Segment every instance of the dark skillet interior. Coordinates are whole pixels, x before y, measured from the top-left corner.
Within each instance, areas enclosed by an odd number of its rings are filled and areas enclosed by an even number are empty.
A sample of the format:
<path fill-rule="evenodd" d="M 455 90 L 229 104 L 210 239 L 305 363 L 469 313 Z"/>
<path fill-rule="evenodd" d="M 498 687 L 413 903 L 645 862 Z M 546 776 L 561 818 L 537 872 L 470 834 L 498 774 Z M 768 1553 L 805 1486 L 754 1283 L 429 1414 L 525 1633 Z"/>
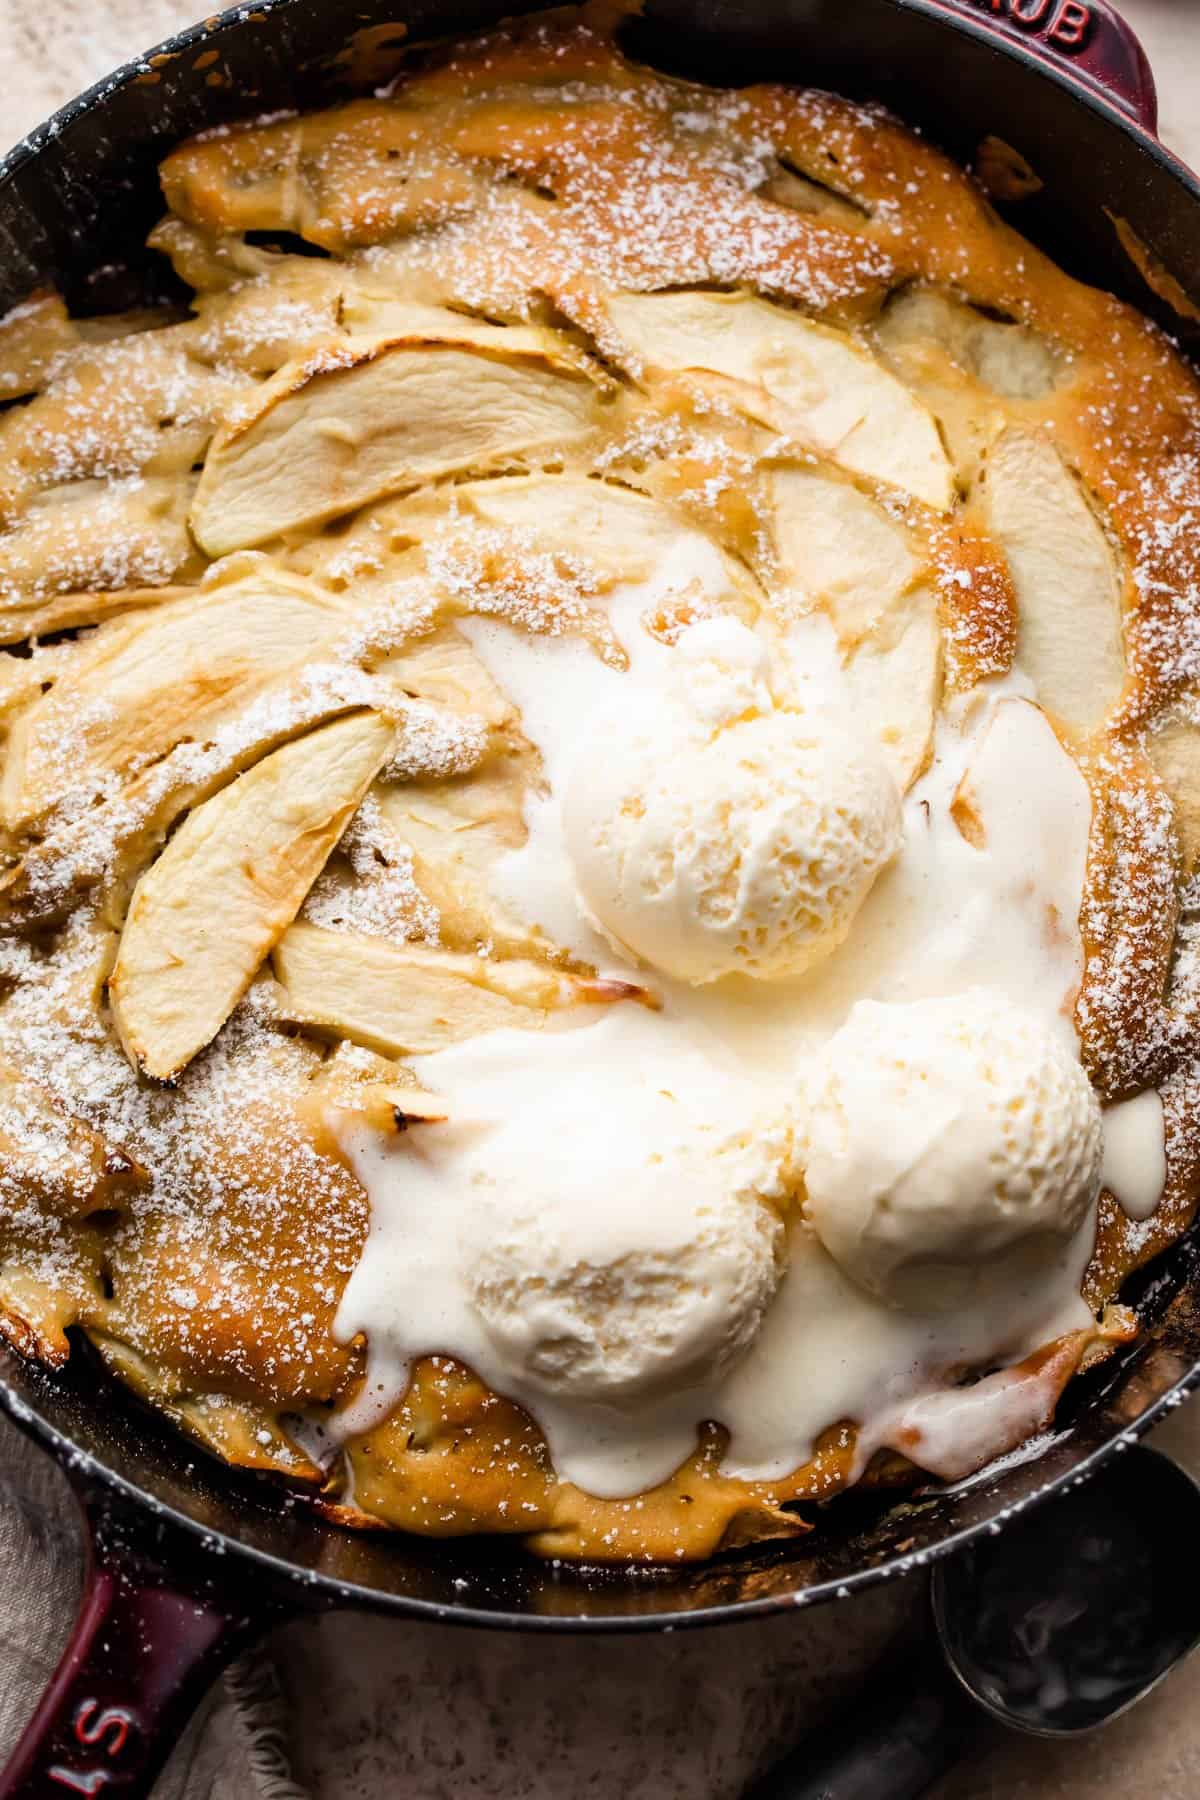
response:
<path fill-rule="evenodd" d="M 491 1540 L 460 1545 L 346 1534 L 318 1523 L 303 1504 L 213 1462 L 96 1375 L 85 1353 L 54 1379 L 1 1351 L 0 1364 L 14 1416 L 62 1455 L 202 1532 L 230 1539 L 276 1574 L 302 1579 L 311 1591 L 476 1623 L 604 1626 L 700 1622 L 845 1593 L 939 1550 L 1072 1477 L 1116 1439 L 1167 1406 L 1200 1359 L 1199 1231 L 1130 1285 L 1153 1336 L 1070 1390 L 1057 1438 L 1042 1457 L 965 1487 L 892 1504 L 852 1493 L 827 1511 L 805 1546 L 724 1558 L 697 1568 L 612 1575 L 540 1565 Z M 791 80 L 885 101 L 963 159 L 992 131 L 1018 148 L 1046 184 L 1013 218 L 1070 271 L 1120 293 L 1178 330 L 1121 252 L 1105 209 L 1126 219 L 1186 288 L 1200 292 L 1200 186 L 1138 138 L 1112 108 L 1083 106 L 1062 83 L 989 43 L 976 25 L 950 30 L 914 0 L 652 0 L 629 32 L 630 47 L 649 63 L 716 81 Z M 57 281 L 77 309 L 102 312 L 165 289 L 166 278 L 140 248 L 160 210 L 154 166 L 166 148 L 191 131 L 250 113 L 321 104 L 382 81 L 398 62 L 401 40 L 470 32 L 514 7 L 408 0 L 405 31 L 387 32 L 397 0 L 270 0 L 172 41 L 165 53 L 103 84 L 18 148 L 0 169 L 0 309 L 16 302 L 41 281 Z"/>

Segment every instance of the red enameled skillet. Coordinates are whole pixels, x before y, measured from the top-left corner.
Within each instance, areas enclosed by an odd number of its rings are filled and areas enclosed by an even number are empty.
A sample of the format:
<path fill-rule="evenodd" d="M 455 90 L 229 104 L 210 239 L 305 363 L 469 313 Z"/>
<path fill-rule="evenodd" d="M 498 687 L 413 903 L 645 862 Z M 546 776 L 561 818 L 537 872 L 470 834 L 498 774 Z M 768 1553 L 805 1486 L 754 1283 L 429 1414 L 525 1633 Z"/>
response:
<path fill-rule="evenodd" d="M 892 1504 L 851 1494 L 838 1502 L 804 1543 L 651 1574 L 552 1570 L 492 1541 L 449 1543 L 350 1536 L 322 1523 L 303 1505 L 202 1455 L 99 1376 L 84 1352 L 56 1376 L 0 1351 L 0 1402 L 36 1443 L 62 1463 L 79 1494 L 91 1541 L 90 1569 L 74 1638 L 0 1784 L 0 1795 L 147 1794 L 189 1711 L 221 1664 L 268 1623 L 310 1608 L 360 1607 L 408 1618 L 544 1631 L 613 1631 L 728 1622 L 852 1593 L 957 1547 L 1087 1473 L 1200 1383 L 1200 1227 L 1129 1285 L 1147 1329 L 1142 1341 L 1074 1386 L 1061 1409 L 1061 1431 L 1041 1458 L 951 1491 L 930 1491 Z M 789 79 L 887 103 L 963 159 L 990 133 L 1018 149 L 1041 177 L 1042 190 L 1013 209 L 1014 222 L 1069 270 L 1138 303 L 1195 353 L 1200 329 L 1151 292 L 1119 244 L 1111 218 L 1122 218 L 1183 289 L 1200 301 L 1200 183 L 1157 142 L 1154 84 L 1142 50 L 1106 0 L 652 0 L 628 30 L 629 48 L 649 63 L 723 83 Z M 111 76 L 32 134 L 0 166 L 0 311 L 51 279 L 77 308 L 99 312 L 154 294 L 163 277 L 141 247 L 159 209 L 154 165 L 170 145 L 201 127 L 282 107 L 310 107 L 346 96 L 358 71 L 373 86 L 403 41 L 472 31 L 516 9 L 508 0 L 260 0 L 206 22 Z"/>

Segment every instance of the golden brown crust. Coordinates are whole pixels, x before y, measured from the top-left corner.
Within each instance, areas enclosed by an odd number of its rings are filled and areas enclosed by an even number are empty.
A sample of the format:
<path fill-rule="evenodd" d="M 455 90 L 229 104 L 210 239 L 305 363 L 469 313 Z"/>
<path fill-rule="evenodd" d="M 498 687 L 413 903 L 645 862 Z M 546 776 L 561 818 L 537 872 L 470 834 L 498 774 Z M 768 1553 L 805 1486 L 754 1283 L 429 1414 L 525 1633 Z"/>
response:
<path fill-rule="evenodd" d="M 1125 1274 L 1183 1229 L 1200 1189 L 1194 1074 L 1200 1008 L 1176 957 L 1180 878 L 1197 854 L 1186 802 L 1200 784 L 1194 631 L 1200 537 L 1180 523 L 1200 511 L 1200 385 L 1166 341 L 1127 306 L 1074 282 L 1001 223 L 970 179 L 880 109 L 769 86 L 718 95 L 625 63 L 600 29 L 537 20 L 451 52 L 386 98 L 202 137 L 173 151 L 161 169 L 169 215 L 153 236 L 198 294 L 194 317 L 152 332 L 126 320 L 101 344 L 45 294 L 0 322 L 0 397 L 35 396 L 0 422 L 0 634 L 99 626 L 94 636 L 10 673 L 0 698 L 9 751 L 0 927 L 14 956 L 13 996 L 0 1006 L 0 1057 L 18 1058 L 28 1104 L 48 1109 L 68 1153 L 6 1205 L 0 1243 L 0 1331 L 27 1352 L 60 1362 L 78 1322 L 124 1378 L 224 1458 L 316 1486 L 327 1474 L 296 1441 L 288 1415 L 343 1400 L 363 1381 L 362 1345 L 340 1343 L 333 1320 L 368 1227 L 366 1200 L 327 1130 L 331 1108 L 385 1117 L 409 1078 L 400 1063 L 293 1033 L 316 1016 L 289 992 L 287 942 L 215 1044 L 148 1106 L 119 1049 L 103 993 L 132 886 L 181 817 L 310 727 L 401 695 L 424 709 L 417 753 L 402 743 L 359 842 L 343 840 L 300 931 L 398 931 L 409 963 L 492 952 L 488 967 L 558 983 L 564 954 L 504 916 L 487 891 L 487 869 L 524 836 L 523 803 L 541 768 L 506 702 L 482 681 L 452 623 L 485 588 L 549 628 L 583 631 L 607 654 L 602 596 L 630 567 L 607 525 L 573 556 L 546 556 L 531 523 L 506 521 L 470 493 L 473 465 L 408 477 L 399 459 L 371 489 L 226 540 L 208 498 L 225 469 L 296 397 L 432 345 L 551 371 L 604 417 L 604 455 L 585 432 L 536 464 L 636 503 L 702 527 L 729 560 L 730 606 L 752 614 L 781 570 L 771 502 L 777 471 L 820 478 L 908 547 L 899 593 L 937 607 L 935 683 L 952 692 L 1023 663 L 1021 557 L 990 528 L 989 489 L 1016 439 L 1076 495 L 1079 539 L 1110 572 L 1129 674 L 1100 722 L 1055 721 L 1088 772 L 1095 801 L 1078 1018 L 1088 1071 L 1107 1100 L 1161 1083 L 1168 1126 L 1168 1193 L 1152 1222 L 1134 1227 L 1106 1195 L 1085 1294 L 1100 1315 Z M 399 1409 L 348 1446 L 349 1487 L 329 1479 L 320 1502 L 331 1518 L 438 1534 L 516 1532 L 542 1554 L 599 1560 L 669 1560 L 808 1528 L 791 1507 L 837 1493 L 857 1472 L 855 1423 L 834 1422 L 802 1469 L 773 1484 L 732 1481 L 716 1426 L 669 1481 L 632 1501 L 599 1501 L 558 1480 L 534 1422 L 456 1364 L 422 1360 Z M 825 445 L 719 368 L 640 371 L 612 318 L 613 296 L 690 288 L 765 295 L 889 367 L 927 415 L 934 479 L 925 505 Z M 317 681 L 275 655 L 223 657 L 221 633 L 198 646 L 192 687 L 156 690 L 128 743 L 103 715 L 107 650 L 221 605 L 227 585 L 199 589 L 212 550 L 271 541 L 273 555 L 230 568 L 224 580 L 306 593 L 337 622 Z M 1113 1312 L 1016 1372 L 1049 1397 L 1129 1327 Z M 331 254 L 318 261 L 247 244 L 245 233 L 296 234 Z M 837 625 L 849 656 L 880 624 L 848 606 Z M 864 1479 L 908 1480 L 914 1465 L 881 1452 Z M 20 1152 L 6 1123 L 0 1177 L 21 1176 Z M 79 712 L 77 763 L 52 753 Z M 362 1038 L 323 1008 L 325 1035 Z M 518 451 L 490 474 L 528 475 Z M 668 642 L 683 613 L 653 622 Z"/>

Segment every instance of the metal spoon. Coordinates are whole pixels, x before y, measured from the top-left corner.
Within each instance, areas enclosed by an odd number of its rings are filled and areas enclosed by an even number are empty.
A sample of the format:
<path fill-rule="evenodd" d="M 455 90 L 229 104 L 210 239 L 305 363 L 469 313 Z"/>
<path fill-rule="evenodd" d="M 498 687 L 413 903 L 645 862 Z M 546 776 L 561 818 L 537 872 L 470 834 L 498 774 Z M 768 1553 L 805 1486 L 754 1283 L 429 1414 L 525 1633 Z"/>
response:
<path fill-rule="evenodd" d="M 919 1642 L 906 1645 L 901 1659 L 874 1671 L 868 1694 L 828 1728 L 805 1742 L 748 1792 L 744 1800 L 914 1800 L 969 1749 L 984 1726 L 984 1713 L 1017 1732 L 1056 1738 L 1091 1732 L 1114 1719 L 1151 1691 L 1200 1640 L 1200 1570 L 1190 1551 L 1200 1535 L 1200 1487 L 1168 1457 L 1137 1445 L 1111 1460 L 1083 1488 L 1047 1504 L 936 1566 L 930 1584 L 929 1625 Z"/>

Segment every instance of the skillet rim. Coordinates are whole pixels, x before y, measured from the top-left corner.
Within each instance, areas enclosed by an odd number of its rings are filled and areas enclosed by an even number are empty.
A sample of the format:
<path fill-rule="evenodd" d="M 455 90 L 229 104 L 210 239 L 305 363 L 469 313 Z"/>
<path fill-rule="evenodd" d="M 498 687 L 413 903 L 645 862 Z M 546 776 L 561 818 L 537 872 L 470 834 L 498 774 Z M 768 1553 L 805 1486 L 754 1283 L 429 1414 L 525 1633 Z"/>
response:
<path fill-rule="evenodd" d="M 540 1613 L 435 1601 L 341 1579 L 241 1540 L 182 1511 L 139 1486 L 49 1421 L 11 1382 L 0 1377 L 0 1409 L 29 1438 L 53 1456 L 78 1491 L 91 1487 L 112 1500 L 135 1529 L 158 1524 L 180 1532 L 211 1559 L 232 1554 L 255 1569 L 269 1598 L 289 1589 L 299 1611 L 323 1603 L 477 1629 L 611 1635 L 670 1631 L 743 1622 L 856 1596 L 885 1582 L 930 1567 L 1021 1514 L 1084 1482 L 1123 1448 L 1138 1441 L 1200 1386 L 1200 1359 L 1131 1422 L 1122 1425 L 1065 1470 L 1036 1488 L 920 1551 L 908 1555 L 893 1552 L 877 1563 L 782 1594 L 642 1614 Z M 1033 47 L 962 10 L 963 0 L 880 0 L 892 12 L 922 16 L 941 29 L 973 38 L 996 55 L 1024 65 L 1034 76 L 1105 119 L 1181 188 L 1200 220 L 1200 179 L 1133 112 L 1107 95 L 1095 79 L 1066 63 L 1054 64 Z M 0 191 L 80 118 L 102 106 L 112 96 L 153 71 L 155 58 L 178 56 L 208 43 L 235 26 L 260 20 L 297 4 L 297 0 L 257 0 L 228 8 L 162 40 L 90 86 L 19 140 L 0 160 Z M 1101 1408 L 1104 1395 L 1097 1393 L 1080 1419 Z M 639 1567 L 638 1584 L 649 1590 L 654 1576 Z M 1200 1291 L 1200 1271 L 1178 1285 Z M 1182 1239 L 1200 1232 L 1199 1220 Z M 549 10 L 537 3 L 523 11 Z"/>

